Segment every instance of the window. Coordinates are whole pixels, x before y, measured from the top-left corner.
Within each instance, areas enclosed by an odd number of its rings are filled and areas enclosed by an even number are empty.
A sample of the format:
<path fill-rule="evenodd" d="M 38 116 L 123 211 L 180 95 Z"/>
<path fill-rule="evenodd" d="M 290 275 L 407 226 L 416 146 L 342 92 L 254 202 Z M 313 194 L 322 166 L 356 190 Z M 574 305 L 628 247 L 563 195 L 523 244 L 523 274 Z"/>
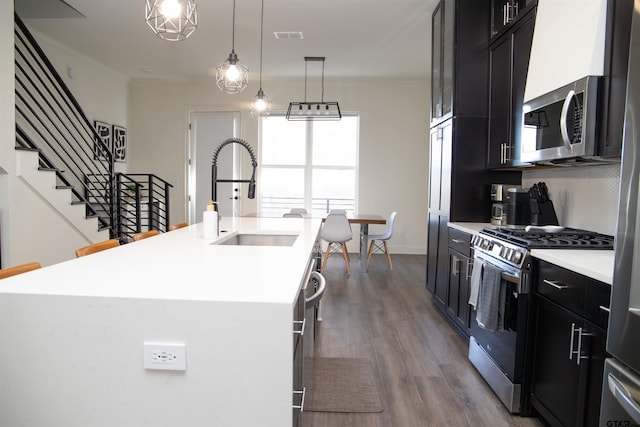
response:
<path fill-rule="evenodd" d="M 324 215 L 331 209 L 344 209 L 350 212 L 357 212 L 356 196 L 357 178 L 359 117 L 355 115 L 344 115 L 340 121 L 287 121 L 284 115 L 271 115 L 261 120 L 261 134 L 259 194 L 259 213 L 265 216 L 280 216 L 293 207 L 305 207 L 311 214 Z"/>

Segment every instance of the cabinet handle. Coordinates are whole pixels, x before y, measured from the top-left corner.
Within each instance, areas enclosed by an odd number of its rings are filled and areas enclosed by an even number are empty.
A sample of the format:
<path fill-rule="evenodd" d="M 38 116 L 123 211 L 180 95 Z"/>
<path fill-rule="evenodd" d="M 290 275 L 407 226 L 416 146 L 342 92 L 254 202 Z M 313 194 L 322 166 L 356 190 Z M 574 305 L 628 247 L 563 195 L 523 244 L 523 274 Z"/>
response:
<path fill-rule="evenodd" d="M 558 283 L 557 281 L 552 281 L 544 279 L 543 282 L 544 283 L 549 285 L 559 290 L 562 290 L 568 288 L 568 286 L 559 284 Z"/>
<path fill-rule="evenodd" d="M 575 332 L 579 330 L 581 330 L 581 328 L 575 328 L 575 323 L 572 323 L 571 327 L 569 356 L 569 360 L 573 360 L 573 355 L 577 353 L 574 350 L 574 342 Z"/>
<path fill-rule="evenodd" d="M 607 312 L 605 313 L 610 313 L 610 309 L 611 308 L 607 307 L 600 305 L 599 308 L 601 311 Z"/>
<path fill-rule="evenodd" d="M 452 243 L 453 242 L 457 244 L 463 243 L 465 241 L 458 239 L 452 239 Z"/>
<path fill-rule="evenodd" d="M 469 280 L 471 279 L 473 268 L 473 262 L 469 259 L 467 260 L 466 275 L 466 279 Z"/>
<path fill-rule="evenodd" d="M 304 334 L 305 326 L 306 322 L 306 318 L 301 321 L 293 321 L 294 325 L 299 325 L 301 326 L 300 330 L 296 330 L 294 327 L 293 333 L 298 334 L 300 334 L 302 337 Z"/>
<path fill-rule="evenodd" d="M 299 409 L 301 413 L 302 411 L 303 413 L 306 393 L 306 386 L 305 388 L 304 386 L 302 391 L 295 391 L 294 389 L 293 394 L 296 395 L 301 395 L 301 404 L 299 405 L 292 405 L 293 409 Z"/>
<path fill-rule="evenodd" d="M 460 262 L 460 260 L 457 256 L 453 255 L 452 256 L 452 263 L 451 261 L 452 272 L 453 276 L 457 276 L 459 272 L 458 266 Z"/>
<path fill-rule="evenodd" d="M 511 161 L 511 146 L 509 143 L 505 142 L 505 159 L 504 163 Z"/>

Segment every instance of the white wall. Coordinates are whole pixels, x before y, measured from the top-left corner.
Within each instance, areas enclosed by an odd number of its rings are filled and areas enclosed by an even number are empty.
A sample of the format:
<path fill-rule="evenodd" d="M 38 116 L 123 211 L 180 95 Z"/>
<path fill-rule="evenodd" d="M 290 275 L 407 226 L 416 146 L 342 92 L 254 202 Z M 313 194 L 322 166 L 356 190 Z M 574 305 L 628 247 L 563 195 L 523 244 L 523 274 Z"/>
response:
<path fill-rule="evenodd" d="M 41 195 L 27 187 L 17 176 L 15 144 L 14 67 L 13 0 L 0 0 L 0 237 L 2 244 L 2 266 L 9 266 L 36 260 L 45 266 L 73 258 L 75 249 L 89 243 L 84 235 L 59 215 L 48 208 Z M 127 126 L 127 79 L 114 73 L 104 66 L 77 54 L 41 36 L 34 34 L 39 43 L 81 105 L 89 120 L 98 119 L 107 122 Z M 75 78 L 71 80 L 66 71 L 70 67 L 75 70 Z M 127 165 L 123 163 L 117 166 L 123 170 Z"/>
<path fill-rule="evenodd" d="M 428 124 L 429 86 L 426 80 L 391 82 L 380 80 L 352 81 L 325 80 L 325 101 L 339 101 L 342 111 L 360 113 L 359 184 L 358 192 L 360 213 L 379 213 L 386 217 L 394 210 L 399 211 L 394 237 L 390 242 L 391 251 L 397 253 L 426 253 L 426 228 L 428 160 Z M 130 151 L 129 172 L 154 173 L 173 184 L 170 222 L 180 222 L 187 219 L 186 178 L 187 174 L 188 112 L 196 110 L 219 111 L 241 111 L 241 136 L 258 151 L 258 121 L 249 115 L 249 102 L 258 90 L 255 81 L 239 95 L 226 95 L 217 88 L 213 79 L 186 82 L 147 79 L 130 81 L 129 123 Z M 290 101 L 304 100 L 304 81 L 278 80 L 263 82 L 263 89 L 274 101 L 273 110 L 285 111 Z M 243 213 L 256 212 L 255 201 L 245 200 L 246 204 L 241 208 Z M 379 228 L 371 227 L 370 232 L 377 232 Z M 309 87 L 309 93 L 315 93 L 313 87 Z"/>

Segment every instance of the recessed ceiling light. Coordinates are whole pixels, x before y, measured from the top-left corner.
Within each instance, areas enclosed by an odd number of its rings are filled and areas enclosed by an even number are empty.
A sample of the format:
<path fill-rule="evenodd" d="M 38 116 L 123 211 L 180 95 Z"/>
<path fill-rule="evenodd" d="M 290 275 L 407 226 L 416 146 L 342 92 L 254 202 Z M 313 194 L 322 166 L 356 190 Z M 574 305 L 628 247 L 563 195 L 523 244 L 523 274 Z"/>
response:
<path fill-rule="evenodd" d="M 154 71 L 150 68 L 140 68 L 140 71 L 143 73 L 151 74 Z"/>
<path fill-rule="evenodd" d="M 274 32 L 274 35 L 276 39 L 303 39 L 303 33 L 299 31 L 277 31 L 279 32 Z"/>

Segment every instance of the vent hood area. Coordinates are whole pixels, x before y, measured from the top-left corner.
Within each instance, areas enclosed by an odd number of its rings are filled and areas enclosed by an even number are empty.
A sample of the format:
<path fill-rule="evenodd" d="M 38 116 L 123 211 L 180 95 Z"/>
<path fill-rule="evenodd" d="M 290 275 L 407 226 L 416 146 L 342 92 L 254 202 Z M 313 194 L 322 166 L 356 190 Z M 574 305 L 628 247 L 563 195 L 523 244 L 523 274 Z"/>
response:
<path fill-rule="evenodd" d="M 535 25 L 524 96 L 524 103 L 588 76 L 604 76 L 605 37 L 607 5 L 607 0 L 538 0 Z"/>

